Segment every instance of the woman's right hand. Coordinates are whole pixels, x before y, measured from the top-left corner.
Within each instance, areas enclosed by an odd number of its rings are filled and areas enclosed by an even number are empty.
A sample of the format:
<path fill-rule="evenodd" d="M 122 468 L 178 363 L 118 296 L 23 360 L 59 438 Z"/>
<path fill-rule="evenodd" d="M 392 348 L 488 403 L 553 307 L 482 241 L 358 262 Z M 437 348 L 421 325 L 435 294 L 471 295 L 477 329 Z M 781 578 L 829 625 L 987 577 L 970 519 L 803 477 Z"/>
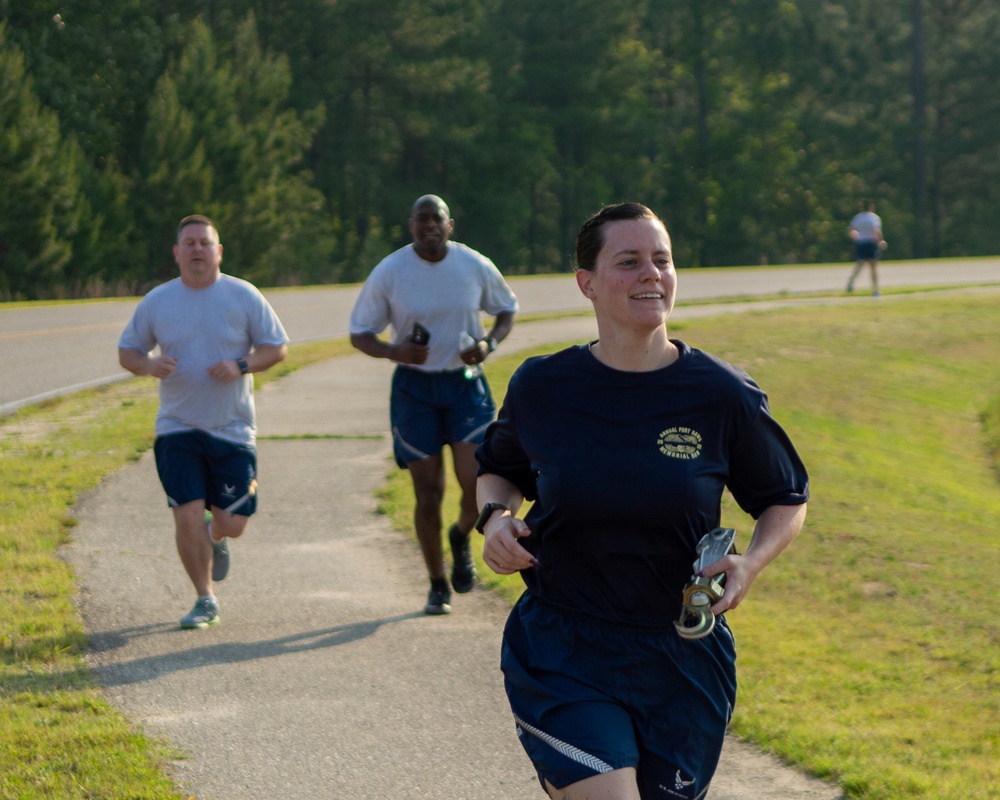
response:
<path fill-rule="evenodd" d="M 523 520 L 513 516 L 508 511 L 501 514 L 494 514 L 484 528 L 485 541 L 483 551 L 483 561 L 497 574 L 510 574 L 538 565 L 538 560 L 517 541 L 531 535 L 531 530 Z"/>

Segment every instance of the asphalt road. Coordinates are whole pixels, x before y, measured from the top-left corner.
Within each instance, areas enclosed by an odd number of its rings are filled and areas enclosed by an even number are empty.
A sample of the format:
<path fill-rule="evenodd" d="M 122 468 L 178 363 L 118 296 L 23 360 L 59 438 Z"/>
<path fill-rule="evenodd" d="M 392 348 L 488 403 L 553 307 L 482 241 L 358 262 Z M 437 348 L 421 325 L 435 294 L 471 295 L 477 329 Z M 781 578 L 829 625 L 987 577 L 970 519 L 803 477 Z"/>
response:
<path fill-rule="evenodd" d="M 26 307 L 6 308 L 0 303 L 0 360 L 5 374 L 0 386 L 0 417 L 34 401 L 127 377 L 117 362 L 116 342 L 137 301 L 133 299 L 57 305 L 35 304 Z M 850 265 L 805 267 L 769 267 L 679 271 L 679 303 L 724 297 L 838 291 L 844 288 Z M 355 286 L 265 291 L 294 342 L 345 336 L 350 311 L 359 288 Z M 949 284 L 1000 283 L 1000 258 L 956 261 L 886 262 L 879 268 L 882 289 Z M 571 275 L 565 273 L 552 276 L 517 277 L 509 279 L 526 314 L 588 308 Z M 857 294 L 867 293 L 867 273 L 858 280 Z"/>

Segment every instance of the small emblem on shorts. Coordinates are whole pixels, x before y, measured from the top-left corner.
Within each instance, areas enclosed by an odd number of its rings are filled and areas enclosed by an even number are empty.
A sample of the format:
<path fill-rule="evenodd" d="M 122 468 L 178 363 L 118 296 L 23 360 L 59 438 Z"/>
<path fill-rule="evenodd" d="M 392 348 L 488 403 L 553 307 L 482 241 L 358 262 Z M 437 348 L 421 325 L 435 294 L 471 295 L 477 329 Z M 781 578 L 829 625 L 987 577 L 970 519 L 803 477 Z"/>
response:
<path fill-rule="evenodd" d="M 669 457 L 684 460 L 691 460 L 700 456 L 702 449 L 702 436 L 696 431 L 686 427 L 675 427 L 664 430 L 659 436 L 658 441 L 660 452 Z"/>
<path fill-rule="evenodd" d="M 224 484 L 224 494 L 231 496 L 235 493 L 235 485 Z"/>
<path fill-rule="evenodd" d="M 695 782 L 694 779 L 687 781 L 683 780 L 680 770 L 678 768 L 675 778 L 675 789 L 679 791 L 686 787 L 691 785 Z"/>

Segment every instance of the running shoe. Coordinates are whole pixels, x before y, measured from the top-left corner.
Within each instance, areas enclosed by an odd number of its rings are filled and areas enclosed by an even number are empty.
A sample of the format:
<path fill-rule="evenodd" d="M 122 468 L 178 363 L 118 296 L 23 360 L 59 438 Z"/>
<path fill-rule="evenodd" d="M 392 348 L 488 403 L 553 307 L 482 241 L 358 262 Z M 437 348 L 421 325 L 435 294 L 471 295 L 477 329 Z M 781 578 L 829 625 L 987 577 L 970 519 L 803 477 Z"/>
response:
<path fill-rule="evenodd" d="M 425 606 L 425 614 L 432 615 L 442 615 L 449 614 L 451 610 L 450 602 L 451 596 L 450 590 L 446 589 L 436 589 L 432 587 L 429 592 L 427 603 Z"/>
<path fill-rule="evenodd" d="M 453 557 L 453 566 L 451 576 L 452 586 L 457 593 L 466 593 L 471 591 L 475 586 L 477 574 L 474 561 L 470 547 L 469 536 L 462 534 L 457 525 L 453 525 L 449 530 L 449 540 Z"/>
<path fill-rule="evenodd" d="M 219 607 L 217 601 L 210 597 L 200 597 L 191 611 L 180 620 L 180 626 L 184 629 L 194 629 L 204 628 L 219 623 Z"/>
<path fill-rule="evenodd" d="M 212 518 L 212 513 L 206 510 L 205 517 L 206 529 L 211 543 L 213 552 L 212 573 L 212 580 L 216 582 L 224 580 L 228 573 L 230 565 L 230 556 L 228 544 L 228 539 L 224 537 L 221 542 L 216 542 L 211 534 L 210 525 Z"/>

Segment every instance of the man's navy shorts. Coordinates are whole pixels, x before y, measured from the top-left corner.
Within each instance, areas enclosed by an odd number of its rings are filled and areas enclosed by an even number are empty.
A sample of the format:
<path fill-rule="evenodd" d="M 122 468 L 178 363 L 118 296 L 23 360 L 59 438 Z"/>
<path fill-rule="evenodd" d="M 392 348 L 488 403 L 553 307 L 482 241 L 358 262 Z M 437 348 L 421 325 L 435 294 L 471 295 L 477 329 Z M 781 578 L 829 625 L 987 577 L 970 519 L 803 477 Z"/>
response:
<path fill-rule="evenodd" d="M 880 256 L 880 250 L 877 242 L 872 240 L 856 241 L 855 248 L 855 261 L 874 260 L 878 260 Z"/>
<path fill-rule="evenodd" d="M 485 376 L 480 369 L 478 376 L 471 379 L 465 377 L 464 370 L 431 373 L 399 366 L 393 373 L 390 406 L 394 453 L 397 465 L 404 469 L 407 464 L 437 454 L 445 444 L 464 442 L 479 445 L 483 440 L 486 429 L 495 417 L 496 407 Z"/>
<path fill-rule="evenodd" d="M 217 438 L 199 430 L 193 430 L 160 436 L 155 441 L 154 452 L 158 474 L 171 508 L 197 500 L 204 500 L 207 508 L 216 507 L 228 512 L 250 517 L 255 511 L 257 502 L 256 493 L 256 451 L 253 446 L 236 444 Z"/>
<path fill-rule="evenodd" d="M 525 593 L 512 610 L 505 627 L 501 656 L 505 684 L 520 741 L 536 769 L 540 781 L 561 788 L 598 774 L 626 767 L 636 767 L 642 800 L 691 799 L 703 796 L 716 769 L 736 698 L 735 643 L 724 619 L 720 617 L 712 634 L 697 641 L 682 640 L 672 625 L 659 629 L 630 628 L 559 610 Z"/>

